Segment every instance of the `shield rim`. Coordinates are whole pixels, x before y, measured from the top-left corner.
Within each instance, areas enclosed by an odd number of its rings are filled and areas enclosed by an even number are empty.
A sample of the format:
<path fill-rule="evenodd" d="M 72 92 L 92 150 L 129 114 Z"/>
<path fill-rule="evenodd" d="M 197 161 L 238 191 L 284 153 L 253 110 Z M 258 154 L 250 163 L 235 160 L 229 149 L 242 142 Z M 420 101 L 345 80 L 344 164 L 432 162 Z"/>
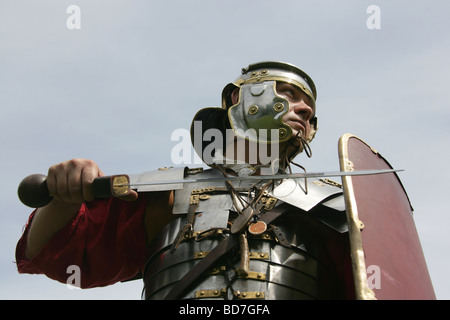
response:
<path fill-rule="evenodd" d="M 354 281 L 355 297 L 358 300 L 376 300 L 375 294 L 373 290 L 369 288 L 366 271 L 366 266 L 362 242 L 361 230 L 365 225 L 358 219 L 358 211 L 351 176 L 343 176 L 342 181 L 346 210 L 349 233 L 351 261 Z M 352 134 L 347 133 L 341 136 L 338 143 L 338 150 L 340 167 L 341 171 L 349 172 L 353 171 L 353 164 L 350 160 L 348 154 L 348 142 L 350 138 L 355 138 L 361 141 L 371 149 L 374 154 L 378 154 L 378 151 L 373 148 L 360 138 Z"/>

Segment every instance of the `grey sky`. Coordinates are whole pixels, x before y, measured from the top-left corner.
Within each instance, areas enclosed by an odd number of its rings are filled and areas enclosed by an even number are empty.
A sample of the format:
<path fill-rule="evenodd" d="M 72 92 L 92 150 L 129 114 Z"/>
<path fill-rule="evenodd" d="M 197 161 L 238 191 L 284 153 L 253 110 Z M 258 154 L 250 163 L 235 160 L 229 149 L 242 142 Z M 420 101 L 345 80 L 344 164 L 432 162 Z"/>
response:
<path fill-rule="evenodd" d="M 50 165 L 75 157 L 95 159 L 106 174 L 136 173 L 171 165 L 170 152 L 176 142 L 170 141 L 171 133 L 178 128 L 189 128 L 193 116 L 200 107 L 219 106 L 221 89 L 237 77 L 241 68 L 253 62 L 265 60 L 282 60 L 298 65 L 314 78 L 318 91 L 319 131 L 312 145 L 313 157 L 309 160 L 302 154 L 296 159 L 310 171 L 338 169 L 337 142 L 341 135 L 348 132 L 357 135 L 374 147 L 395 167 L 405 169 L 400 175 L 415 210 L 415 220 L 438 299 L 450 299 L 450 281 L 447 275 L 449 244 L 447 232 L 450 222 L 446 207 L 449 150 L 450 93 L 446 86 L 450 81 L 449 3 L 441 0 L 419 1 L 341 1 L 321 0 L 317 1 L 283 0 L 213 1 L 209 0 L 119 1 L 0 0 L 0 143 L 3 151 L 0 157 L 3 181 L 0 187 L 0 201 L 3 207 L 1 228 L 0 299 L 140 299 L 141 281 L 88 290 L 72 290 L 43 276 L 18 275 L 13 261 L 15 245 L 31 210 L 18 202 L 15 189 L 22 178 L 30 173 L 46 173 Z M 381 30 L 369 30 L 366 25 L 368 6 L 375 4 L 381 8 Z M 66 25 L 68 5 L 78 5 L 81 10 L 81 30 L 69 30 Z"/>

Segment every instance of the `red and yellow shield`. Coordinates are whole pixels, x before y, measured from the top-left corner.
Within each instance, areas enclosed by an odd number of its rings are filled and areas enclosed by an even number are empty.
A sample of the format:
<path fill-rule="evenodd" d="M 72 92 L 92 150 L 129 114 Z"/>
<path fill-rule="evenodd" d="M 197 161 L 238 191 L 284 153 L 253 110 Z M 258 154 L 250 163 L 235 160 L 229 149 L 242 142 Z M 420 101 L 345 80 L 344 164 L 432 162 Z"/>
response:
<path fill-rule="evenodd" d="M 351 248 L 352 266 L 354 278 L 356 299 L 435 299 L 435 295 L 422 249 L 413 218 L 412 208 L 409 199 L 397 174 L 392 172 L 384 174 L 359 176 L 346 176 L 342 179 L 345 198 Z M 346 171 L 374 169 L 392 169 L 390 165 L 378 152 L 356 136 L 347 133 L 339 139 L 339 155 L 341 171 Z"/>

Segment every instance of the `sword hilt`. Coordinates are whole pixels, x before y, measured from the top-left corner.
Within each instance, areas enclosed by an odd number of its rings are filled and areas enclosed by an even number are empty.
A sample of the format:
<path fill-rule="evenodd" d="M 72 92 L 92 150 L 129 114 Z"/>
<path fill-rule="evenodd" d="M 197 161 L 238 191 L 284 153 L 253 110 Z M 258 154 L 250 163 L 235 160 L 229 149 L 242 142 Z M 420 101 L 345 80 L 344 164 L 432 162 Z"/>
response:
<path fill-rule="evenodd" d="M 27 206 L 33 208 L 39 208 L 47 205 L 52 201 L 53 197 L 49 192 L 47 184 L 47 176 L 40 174 L 33 174 L 24 178 L 20 183 L 18 187 L 18 196 L 21 202 Z M 112 176 L 106 176 L 95 178 L 92 184 L 95 198 L 102 199 L 100 198 L 119 197 L 129 195 L 131 189 L 129 185 L 130 180 L 128 175 L 114 175 Z"/>

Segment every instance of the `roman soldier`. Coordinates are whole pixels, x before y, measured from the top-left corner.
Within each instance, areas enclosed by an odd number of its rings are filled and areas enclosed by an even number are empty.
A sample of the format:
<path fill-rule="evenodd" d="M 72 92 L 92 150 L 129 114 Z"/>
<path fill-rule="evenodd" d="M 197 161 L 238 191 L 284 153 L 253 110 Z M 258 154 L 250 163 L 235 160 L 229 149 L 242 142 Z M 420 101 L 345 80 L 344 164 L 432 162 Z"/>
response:
<path fill-rule="evenodd" d="M 162 169 L 125 177 L 125 182 L 104 176 L 94 161 L 77 159 L 52 166 L 45 181 L 44 193 L 49 193 L 53 200 L 33 213 L 17 248 L 19 272 L 42 273 L 62 282 L 67 280 L 67 265 L 79 265 L 82 275 L 81 286 L 86 288 L 106 285 L 132 278 L 144 278 L 143 299 L 353 299 L 389 298 L 416 297 L 434 298 L 428 275 L 423 273 L 424 283 L 418 286 L 422 295 L 410 296 L 407 291 L 389 289 L 389 281 L 396 277 L 395 270 L 386 280 L 381 271 L 393 269 L 386 260 L 370 260 L 378 277 L 371 280 L 362 251 L 366 250 L 370 257 L 378 250 L 376 235 L 365 241 L 366 229 L 377 228 L 388 221 L 375 219 L 362 227 L 363 216 L 371 210 L 359 211 L 367 201 L 353 187 L 363 180 L 365 190 L 375 196 L 372 191 L 388 184 L 398 190 L 391 207 L 407 211 L 398 221 L 408 221 L 407 229 L 413 228 L 411 207 L 395 172 L 370 176 L 373 180 L 367 183 L 367 176 L 351 177 L 353 168 L 385 170 L 392 169 L 382 157 L 354 136 L 346 135 L 341 138 L 340 154 L 343 185 L 326 177 L 313 177 L 293 159 L 300 153 L 311 156 L 310 144 L 318 128 L 316 110 L 317 91 L 313 81 L 305 72 L 292 64 L 271 61 L 252 64 L 243 69 L 237 80 L 225 86 L 222 93 L 222 107 L 201 109 L 194 117 L 191 126 L 191 139 L 195 150 L 207 165 L 209 169 L 184 167 Z M 413 231 L 404 241 L 404 248 L 410 247 L 413 262 L 419 261 L 421 271 L 427 270 L 416 235 Z M 364 153 L 367 149 L 374 153 L 364 161 L 352 154 L 354 150 Z M 372 210 L 383 210 L 382 199 L 368 207 Z M 360 167 L 360 163 L 369 163 L 377 168 Z M 294 174 L 294 167 L 306 172 L 302 175 Z M 25 197 L 30 193 L 18 188 Z M 396 249 L 385 249 L 386 254 Z"/>

